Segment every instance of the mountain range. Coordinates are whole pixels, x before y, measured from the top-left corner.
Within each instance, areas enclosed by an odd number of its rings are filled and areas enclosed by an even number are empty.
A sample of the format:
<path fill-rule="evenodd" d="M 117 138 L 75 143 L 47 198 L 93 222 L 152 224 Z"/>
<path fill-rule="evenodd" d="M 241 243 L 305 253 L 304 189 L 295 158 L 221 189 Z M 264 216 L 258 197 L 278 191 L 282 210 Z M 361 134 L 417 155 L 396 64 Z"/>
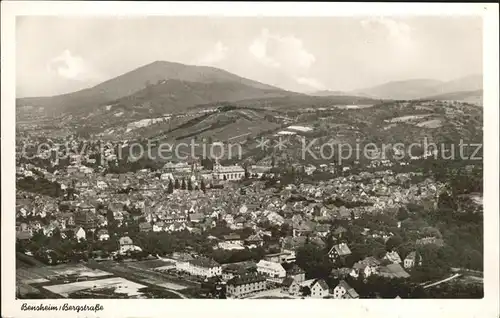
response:
<path fill-rule="evenodd" d="M 194 106 L 213 103 L 249 100 L 275 100 L 281 98 L 292 104 L 295 99 L 301 102 L 310 98 L 313 102 L 315 97 L 343 97 L 337 99 L 348 104 L 358 102 L 361 98 L 366 102 L 370 100 L 374 103 L 378 100 L 420 99 L 432 97 L 436 99 L 445 99 L 465 96 L 475 98 L 482 94 L 482 75 L 475 75 L 448 82 L 430 79 L 417 79 L 402 81 L 395 81 L 372 87 L 347 92 L 333 91 L 323 91 L 307 94 L 293 92 L 242 77 L 218 68 L 203 66 L 188 65 L 163 61 L 156 61 L 89 88 L 66 94 L 47 97 L 34 97 L 20 98 L 16 100 L 17 106 L 26 106 L 43 107 L 45 114 L 58 115 L 66 113 L 73 114 L 84 114 L 108 105 L 117 105 L 126 109 L 133 108 L 146 108 L 149 113 L 161 113 L 180 112 Z M 330 99 L 320 99 L 327 104 Z"/>
<path fill-rule="evenodd" d="M 347 92 L 333 91 L 320 91 L 309 94 L 318 96 L 341 95 L 352 95 L 369 97 L 377 99 L 405 100 L 418 99 L 445 99 L 446 95 L 450 97 L 459 97 L 463 94 L 470 96 L 482 96 L 482 91 L 483 87 L 482 80 L 482 75 L 473 75 L 450 81 L 443 81 L 432 79 L 414 79 L 402 81 L 393 81 L 383 84 Z"/>

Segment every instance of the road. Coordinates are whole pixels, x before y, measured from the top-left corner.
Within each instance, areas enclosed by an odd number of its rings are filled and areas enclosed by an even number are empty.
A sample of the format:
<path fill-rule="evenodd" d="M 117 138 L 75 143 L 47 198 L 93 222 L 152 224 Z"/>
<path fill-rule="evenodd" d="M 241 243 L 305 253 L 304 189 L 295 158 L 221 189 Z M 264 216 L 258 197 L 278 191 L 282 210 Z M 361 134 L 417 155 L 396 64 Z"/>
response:
<path fill-rule="evenodd" d="M 455 274 L 447 278 L 430 284 L 423 286 L 424 289 L 435 286 L 448 281 L 452 280 L 461 276 L 463 275 L 461 274 Z"/>

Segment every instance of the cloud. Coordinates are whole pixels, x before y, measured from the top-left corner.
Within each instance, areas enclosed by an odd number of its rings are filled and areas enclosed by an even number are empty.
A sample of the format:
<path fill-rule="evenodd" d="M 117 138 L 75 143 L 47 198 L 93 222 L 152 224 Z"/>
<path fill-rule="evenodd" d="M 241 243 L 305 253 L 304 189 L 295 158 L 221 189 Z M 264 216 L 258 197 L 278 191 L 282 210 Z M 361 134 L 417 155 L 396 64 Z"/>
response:
<path fill-rule="evenodd" d="M 299 77 L 295 79 L 297 83 L 308 86 L 316 90 L 323 90 L 325 89 L 325 85 L 318 80 L 314 78 L 304 77 Z"/>
<path fill-rule="evenodd" d="M 217 63 L 223 60 L 227 57 L 229 49 L 223 43 L 219 41 L 214 46 L 214 47 L 203 56 L 195 62 L 195 64 L 208 65 L 212 65 Z"/>
<path fill-rule="evenodd" d="M 96 70 L 80 56 L 73 55 L 69 50 L 66 50 L 58 56 L 49 61 L 47 67 L 50 72 L 53 72 L 63 78 L 81 81 L 85 81 L 102 79 L 102 75 Z"/>
<path fill-rule="evenodd" d="M 276 68 L 282 68 L 294 72 L 307 69 L 315 62 L 315 56 L 306 50 L 303 46 L 302 40 L 290 35 L 288 36 L 283 36 L 279 34 L 272 33 L 267 29 L 263 29 L 258 37 L 256 37 L 249 47 L 249 52 L 261 63 L 269 67 Z"/>
<path fill-rule="evenodd" d="M 370 31 L 375 34 L 380 34 L 384 35 L 386 40 L 390 42 L 392 45 L 397 47 L 401 49 L 407 49 L 411 48 L 413 43 L 412 36 L 412 28 L 407 24 L 403 22 L 388 18 L 382 17 L 376 18 L 371 18 L 363 20 L 361 22 L 362 27 Z"/>

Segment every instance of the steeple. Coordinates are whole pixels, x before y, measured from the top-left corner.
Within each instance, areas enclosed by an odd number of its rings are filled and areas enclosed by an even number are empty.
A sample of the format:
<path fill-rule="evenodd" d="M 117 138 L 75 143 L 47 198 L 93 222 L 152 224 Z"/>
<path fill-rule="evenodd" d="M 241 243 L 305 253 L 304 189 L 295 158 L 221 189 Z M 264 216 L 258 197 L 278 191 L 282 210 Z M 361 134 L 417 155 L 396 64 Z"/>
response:
<path fill-rule="evenodd" d="M 218 158 L 215 158 L 214 169 L 212 170 L 217 171 L 221 170 L 220 169 L 220 164 Z"/>

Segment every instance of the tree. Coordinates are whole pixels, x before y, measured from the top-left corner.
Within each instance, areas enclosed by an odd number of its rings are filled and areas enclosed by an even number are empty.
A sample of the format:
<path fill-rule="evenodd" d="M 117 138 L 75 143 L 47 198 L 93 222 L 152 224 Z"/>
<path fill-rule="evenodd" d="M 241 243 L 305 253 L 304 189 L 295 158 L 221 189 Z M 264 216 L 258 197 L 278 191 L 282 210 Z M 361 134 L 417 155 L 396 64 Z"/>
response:
<path fill-rule="evenodd" d="M 407 207 L 400 207 L 398 211 L 397 217 L 398 221 L 402 221 L 406 220 L 409 216 L 408 212 L 406 208 Z"/>
<path fill-rule="evenodd" d="M 206 192 L 206 186 L 203 178 L 201 181 L 200 187 L 201 191 Z"/>
<path fill-rule="evenodd" d="M 303 296 L 309 296 L 311 295 L 311 291 L 309 287 L 307 286 L 305 286 L 300 288 L 300 292 L 302 295 Z"/>
<path fill-rule="evenodd" d="M 250 177 L 250 172 L 249 172 L 247 167 L 245 167 L 244 171 L 245 169 L 244 177 L 245 179 L 249 179 Z"/>
<path fill-rule="evenodd" d="M 193 189 L 193 187 L 191 179 L 188 179 L 187 186 L 187 190 L 192 191 Z"/>
<path fill-rule="evenodd" d="M 457 209 L 456 203 L 453 198 L 453 197 L 448 194 L 447 192 L 444 192 L 439 195 L 438 202 L 438 208 L 447 214 L 450 214 Z"/>
<path fill-rule="evenodd" d="M 333 267 L 333 265 L 328 258 L 327 254 L 323 249 L 316 245 L 311 243 L 307 243 L 298 249 L 296 257 L 296 264 L 300 267 L 306 272 L 306 276 L 310 278 L 324 278 L 328 277 Z"/>
<path fill-rule="evenodd" d="M 180 184 L 178 179 L 175 179 L 174 189 L 175 187 L 175 189 L 179 189 L 180 188 Z"/>
<path fill-rule="evenodd" d="M 386 242 L 386 250 L 391 251 L 395 248 L 399 247 L 403 242 L 403 239 L 398 235 L 393 235 L 395 236 L 391 236 Z"/>
<path fill-rule="evenodd" d="M 213 170 L 213 161 L 209 158 L 205 158 L 201 160 L 201 165 L 207 170 Z M 210 141 L 210 137 L 209 140 Z M 210 142 L 208 143 L 210 144 Z"/>
<path fill-rule="evenodd" d="M 286 223 L 284 223 L 281 225 L 280 232 L 280 237 L 285 237 L 291 234 L 292 233 L 292 229 L 290 225 Z"/>
<path fill-rule="evenodd" d="M 174 186 L 172 181 L 170 178 L 167 191 L 167 193 L 171 194 L 172 192 L 173 194 L 174 188 Z"/>
<path fill-rule="evenodd" d="M 185 179 L 182 179 L 181 188 L 182 190 L 186 190 L 186 183 Z"/>

